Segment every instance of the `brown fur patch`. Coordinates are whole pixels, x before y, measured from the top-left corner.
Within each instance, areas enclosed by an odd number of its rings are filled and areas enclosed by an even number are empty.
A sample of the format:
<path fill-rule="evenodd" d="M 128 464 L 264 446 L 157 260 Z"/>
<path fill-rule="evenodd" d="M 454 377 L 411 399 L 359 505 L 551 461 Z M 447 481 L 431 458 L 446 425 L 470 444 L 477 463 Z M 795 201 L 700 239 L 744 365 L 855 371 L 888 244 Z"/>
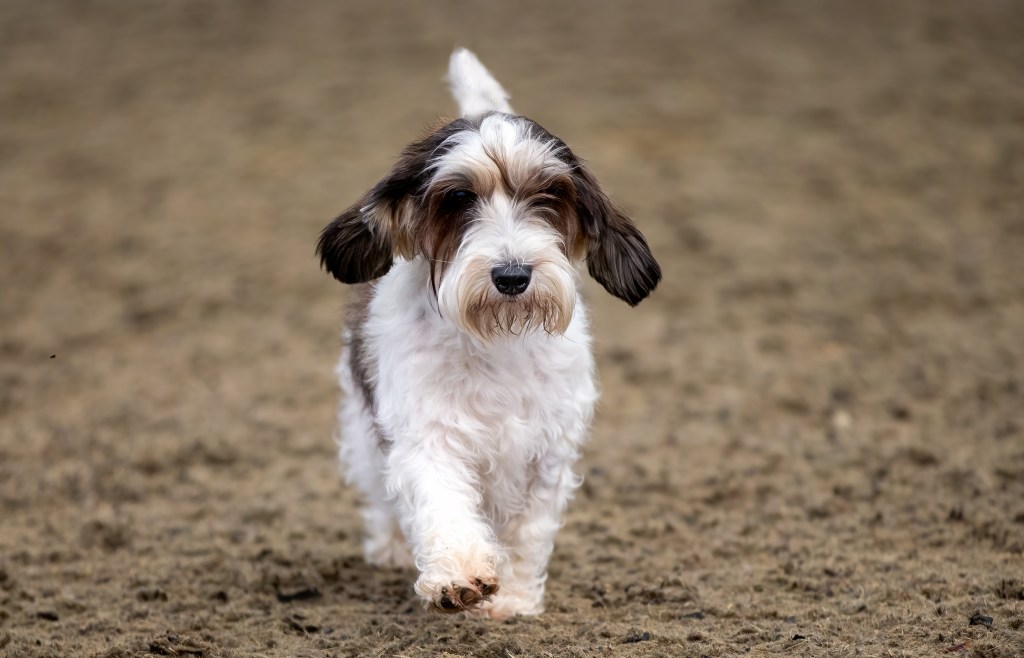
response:
<path fill-rule="evenodd" d="M 591 173 L 581 163 L 575 170 L 575 183 L 581 227 L 588 241 L 587 258 L 588 271 L 608 292 L 634 306 L 648 296 L 661 280 L 661 270 L 642 234 L 629 217 L 607 197 Z"/>
<path fill-rule="evenodd" d="M 430 264 L 430 279 L 432 288 L 436 293 L 438 280 L 454 259 L 466 228 L 470 223 L 472 213 L 477 204 L 476 198 L 472 197 L 463 203 L 453 202 L 452 193 L 459 188 L 446 186 L 427 193 L 421 200 L 418 211 L 420 215 L 417 236 L 418 250 Z"/>
<path fill-rule="evenodd" d="M 572 262 L 581 259 L 585 254 L 586 243 L 580 229 L 580 222 L 577 210 L 576 189 L 572 176 L 558 176 L 552 177 L 542 176 L 530 181 L 530 186 L 522 188 L 521 194 L 542 219 L 543 219 L 563 237 L 563 252 Z"/>
<path fill-rule="evenodd" d="M 355 383 L 371 416 L 376 419 L 376 382 L 374 374 L 376 367 L 376 359 L 366 346 L 365 328 L 369 313 L 369 304 L 373 296 L 373 283 L 356 286 L 347 309 L 346 327 L 347 331 L 348 364 Z M 377 447 L 385 454 L 390 450 L 391 445 L 374 419 L 374 430 L 377 436 Z"/>
<path fill-rule="evenodd" d="M 365 326 L 369 312 L 368 308 L 372 295 L 373 284 L 364 284 L 355 287 L 348 308 L 348 315 L 346 322 L 349 337 L 348 348 L 349 366 L 356 384 L 361 392 L 367 405 L 372 411 L 375 407 L 375 382 L 372 376 L 375 364 L 365 345 Z"/>

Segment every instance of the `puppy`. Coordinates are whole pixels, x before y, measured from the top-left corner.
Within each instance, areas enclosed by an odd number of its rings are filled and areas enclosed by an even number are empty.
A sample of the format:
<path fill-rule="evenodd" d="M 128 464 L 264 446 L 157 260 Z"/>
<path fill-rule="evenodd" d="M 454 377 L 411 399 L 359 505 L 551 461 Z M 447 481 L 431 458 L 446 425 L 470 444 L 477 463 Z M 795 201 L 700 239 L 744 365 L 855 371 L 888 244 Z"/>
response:
<path fill-rule="evenodd" d="M 414 566 L 419 573 L 414 589 L 426 606 L 444 612 L 468 611 L 498 619 L 542 613 L 547 564 L 565 507 L 579 481 L 572 469 L 589 426 L 597 394 L 586 307 L 579 295 L 581 265 L 610 293 L 632 306 L 644 299 L 660 281 L 661 271 L 639 229 L 608 198 L 589 171 L 566 144 L 532 120 L 513 113 L 505 91 L 471 52 L 458 49 L 451 57 L 448 80 L 462 115 L 406 147 L 389 173 L 321 232 L 317 249 L 323 267 L 344 284 L 360 284 L 343 337 L 344 348 L 337 372 L 344 395 L 340 410 L 340 456 L 347 469 L 347 479 L 363 493 L 366 560 L 373 565 Z"/>

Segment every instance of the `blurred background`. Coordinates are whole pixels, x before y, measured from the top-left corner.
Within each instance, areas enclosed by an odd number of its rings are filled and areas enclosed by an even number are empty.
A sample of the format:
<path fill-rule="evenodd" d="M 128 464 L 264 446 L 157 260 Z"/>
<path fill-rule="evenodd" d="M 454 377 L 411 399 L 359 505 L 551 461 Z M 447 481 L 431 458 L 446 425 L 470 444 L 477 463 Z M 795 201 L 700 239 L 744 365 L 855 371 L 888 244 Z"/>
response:
<path fill-rule="evenodd" d="M 4 0 L 0 19 L 0 655 L 568 656 L 615 655 L 932 655 L 953 646 L 959 655 L 1016 656 L 1024 649 L 1024 5 L 1017 2 L 343 2 L 73 2 Z M 448 55 L 456 45 L 472 48 L 512 94 L 512 105 L 568 142 L 646 233 L 666 274 L 660 289 L 634 311 L 586 281 L 604 394 L 580 471 L 586 476 L 554 551 L 546 616 L 499 625 L 426 615 L 413 600 L 410 572 L 369 570 L 361 560 L 355 498 L 337 475 L 332 438 L 338 393 L 333 375 L 345 289 L 319 270 L 313 252 L 318 230 L 374 183 L 405 144 L 454 106 L 442 82 Z"/>

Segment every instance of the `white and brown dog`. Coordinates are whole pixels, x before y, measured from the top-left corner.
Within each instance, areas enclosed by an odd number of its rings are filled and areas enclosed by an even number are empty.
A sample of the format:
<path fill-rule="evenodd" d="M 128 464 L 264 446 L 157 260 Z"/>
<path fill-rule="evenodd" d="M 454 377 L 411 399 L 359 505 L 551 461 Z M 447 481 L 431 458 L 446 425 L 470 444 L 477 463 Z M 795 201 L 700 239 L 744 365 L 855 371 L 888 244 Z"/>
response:
<path fill-rule="evenodd" d="M 394 168 L 357 203 L 331 222 L 320 235 L 317 251 L 325 268 L 342 283 L 362 284 L 343 336 L 345 347 L 337 369 L 342 388 L 340 452 L 350 481 L 364 494 L 365 556 L 371 565 L 414 565 L 419 573 L 414 589 L 427 605 L 445 612 L 473 610 L 494 618 L 541 613 L 548 560 L 564 509 L 579 481 L 572 469 L 588 430 L 597 394 L 586 310 L 579 294 L 581 264 L 611 294 L 635 306 L 655 288 L 662 274 L 638 228 L 608 198 L 572 150 L 538 124 L 511 111 L 505 91 L 469 50 L 458 50 L 452 55 L 448 78 L 462 115 L 405 148 Z"/>

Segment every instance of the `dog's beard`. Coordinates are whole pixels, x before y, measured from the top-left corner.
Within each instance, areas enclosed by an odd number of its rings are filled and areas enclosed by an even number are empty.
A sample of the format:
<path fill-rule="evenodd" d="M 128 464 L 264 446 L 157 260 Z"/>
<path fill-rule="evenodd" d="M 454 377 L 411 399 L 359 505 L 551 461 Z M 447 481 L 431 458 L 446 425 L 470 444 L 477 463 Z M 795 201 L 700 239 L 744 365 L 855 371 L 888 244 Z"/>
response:
<path fill-rule="evenodd" d="M 539 330 L 556 335 L 566 332 L 572 318 L 576 300 L 575 271 L 567 260 L 559 253 L 553 259 L 532 262 L 532 276 L 528 291 L 516 296 L 504 295 L 496 290 L 491 278 L 492 260 L 484 258 L 467 259 L 463 262 L 457 261 L 444 275 L 438 290 L 438 302 L 443 315 L 452 319 L 464 331 L 484 341 L 492 341 L 503 336 L 519 336 Z"/>

